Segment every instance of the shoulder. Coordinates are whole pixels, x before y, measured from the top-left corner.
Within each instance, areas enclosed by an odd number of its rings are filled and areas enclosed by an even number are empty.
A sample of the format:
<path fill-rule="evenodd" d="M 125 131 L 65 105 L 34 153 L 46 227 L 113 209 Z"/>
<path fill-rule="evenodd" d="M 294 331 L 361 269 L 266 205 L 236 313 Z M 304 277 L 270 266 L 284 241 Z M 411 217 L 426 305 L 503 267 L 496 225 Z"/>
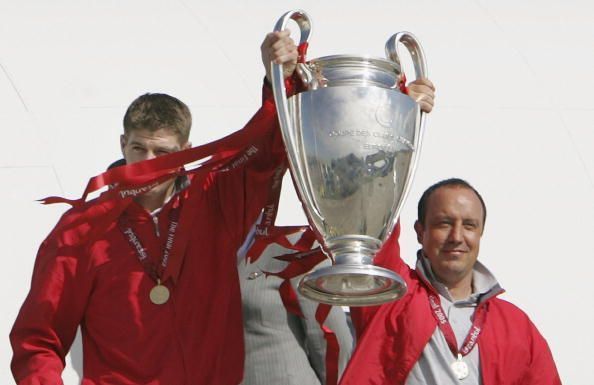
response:
<path fill-rule="evenodd" d="M 519 320 L 523 319 L 525 320 L 529 320 L 528 315 L 524 311 L 514 304 L 510 302 L 500 298 L 494 298 L 489 301 L 488 309 L 489 307 L 489 312 L 497 313 L 506 317 L 510 317 Z"/>
<path fill-rule="evenodd" d="M 58 222 L 44 242 L 53 244 L 58 247 L 78 247 L 86 245 L 97 236 L 105 232 L 105 230 L 114 224 L 119 216 L 126 207 L 123 200 L 97 198 L 67 210 L 61 217 Z"/>
<path fill-rule="evenodd" d="M 532 335 L 540 337 L 540 334 L 530 318 L 522 309 L 510 302 L 499 298 L 495 298 L 489 301 L 487 317 L 487 325 L 497 329 L 508 334 L 513 334 Z"/>
<path fill-rule="evenodd" d="M 558 375 L 550 349 L 546 340 L 526 313 L 518 307 L 507 301 L 500 299 L 490 300 L 484 332 L 481 334 L 482 344 L 485 354 L 494 358 L 507 367 L 525 371 L 522 383 L 539 384 L 543 383 L 552 384 L 560 384 Z"/>

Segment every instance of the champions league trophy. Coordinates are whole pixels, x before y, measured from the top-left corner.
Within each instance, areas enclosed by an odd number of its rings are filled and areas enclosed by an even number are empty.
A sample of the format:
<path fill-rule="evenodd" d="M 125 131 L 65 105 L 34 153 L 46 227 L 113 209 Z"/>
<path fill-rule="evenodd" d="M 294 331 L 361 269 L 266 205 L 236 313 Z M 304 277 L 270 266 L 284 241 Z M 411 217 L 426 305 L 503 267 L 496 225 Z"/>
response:
<path fill-rule="evenodd" d="M 299 291 L 308 298 L 325 304 L 359 306 L 380 304 L 402 297 L 406 291 L 406 282 L 391 270 L 372 265 L 374 256 L 392 232 L 409 189 L 419 154 L 425 115 L 414 100 L 402 92 L 399 87 L 405 79 L 401 70 L 398 48 L 402 42 L 411 55 L 417 77 L 427 77 L 426 65 L 422 49 L 414 36 L 405 31 L 391 37 L 386 44 L 387 59 L 363 56 L 341 55 L 324 57 L 297 64 L 297 71 L 305 90 L 287 98 L 282 66 L 272 63 L 272 71 L 274 96 L 290 168 L 302 205 L 324 253 L 332 258 L 334 265 L 316 270 L 304 276 L 299 285 Z M 283 31 L 291 18 L 297 23 L 301 32 L 300 47 L 306 46 L 311 30 L 311 20 L 303 11 L 289 11 L 275 25 L 275 31 Z"/>

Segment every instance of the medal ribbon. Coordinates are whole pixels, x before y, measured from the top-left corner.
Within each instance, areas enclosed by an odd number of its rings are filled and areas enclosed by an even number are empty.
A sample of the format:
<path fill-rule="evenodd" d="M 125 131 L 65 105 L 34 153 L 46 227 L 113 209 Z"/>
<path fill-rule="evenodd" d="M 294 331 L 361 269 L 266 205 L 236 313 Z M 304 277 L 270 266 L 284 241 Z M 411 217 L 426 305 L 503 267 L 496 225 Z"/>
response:
<path fill-rule="evenodd" d="M 287 167 L 285 162 L 283 162 L 275 169 L 271 184 L 267 203 L 263 211 L 263 217 L 261 223 L 256 225 L 256 238 L 269 235 L 269 233 L 274 226 L 274 224 L 277 214 L 278 208 L 278 204 L 280 196 L 282 183 L 282 179 L 286 171 Z"/>
<path fill-rule="evenodd" d="M 406 76 L 404 72 L 402 72 L 398 83 L 398 87 L 400 91 L 404 94 L 408 95 L 409 94 L 409 90 L 406 84 L 407 81 Z"/>
<path fill-rule="evenodd" d="M 302 42 L 304 43 L 300 43 L 297 48 L 298 54 L 298 58 L 297 62 L 300 63 L 305 63 L 306 61 L 306 56 L 308 47 L 308 43 L 306 42 Z"/>
<path fill-rule="evenodd" d="M 442 307 L 439 296 L 433 293 L 429 293 L 429 302 L 433 315 L 437 322 L 439 327 L 443 334 L 450 349 L 456 358 L 459 355 L 465 356 L 470 353 L 476 344 L 485 322 L 486 318 L 485 305 L 479 305 L 476 310 L 473 316 L 473 323 L 459 351 L 455 335 L 450 323 Z"/>
<path fill-rule="evenodd" d="M 294 249 L 286 237 L 291 232 L 290 229 L 298 231 L 301 226 L 284 227 L 284 228 L 274 226 L 278 210 L 278 206 L 282 184 L 282 180 L 287 168 L 286 162 L 283 162 L 275 169 L 269 190 L 267 202 L 263 209 L 262 220 L 256 226 L 254 241 L 252 245 L 246 254 L 246 258 L 252 263 L 258 260 L 267 246 L 271 243 L 277 243 L 282 246 L 287 248 Z"/>
<path fill-rule="evenodd" d="M 156 266 L 144 248 L 139 238 L 126 219 L 121 219 L 118 223 L 121 231 L 128 241 L 135 252 L 146 273 L 158 284 L 168 264 L 170 255 L 173 248 L 175 238 L 177 231 L 181 209 L 179 197 L 169 212 L 169 224 L 168 231 L 160 263 Z"/>

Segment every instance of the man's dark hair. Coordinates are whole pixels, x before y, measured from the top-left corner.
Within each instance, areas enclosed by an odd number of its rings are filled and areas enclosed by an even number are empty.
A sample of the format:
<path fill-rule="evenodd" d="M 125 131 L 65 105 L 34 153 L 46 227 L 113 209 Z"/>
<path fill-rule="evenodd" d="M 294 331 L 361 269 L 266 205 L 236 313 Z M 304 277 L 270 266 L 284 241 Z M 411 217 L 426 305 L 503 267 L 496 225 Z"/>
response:
<path fill-rule="evenodd" d="M 424 225 L 426 217 L 427 202 L 432 194 L 438 189 L 442 187 L 457 187 L 466 188 L 474 192 L 479 199 L 482 206 L 483 212 L 483 227 L 486 221 L 486 214 L 487 216 L 486 206 L 482 197 L 475 188 L 466 181 L 462 179 L 458 178 L 449 178 L 436 183 L 431 186 L 426 190 L 424 192 L 419 201 L 418 206 L 418 222 L 422 225 Z"/>
<path fill-rule="evenodd" d="M 122 158 L 116 161 L 115 161 L 108 166 L 107 170 L 110 170 L 114 168 L 122 166 L 126 164 L 126 160 Z"/>
<path fill-rule="evenodd" d="M 169 129 L 176 133 L 182 144 L 188 141 L 192 121 L 191 114 L 188 107 L 178 99 L 166 94 L 152 93 L 147 93 L 134 100 L 128 108 L 123 119 L 124 133 L 127 134 L 134 130 L 141 129 L 146 129 L 152 131 L 156 131 L 164 128 Z"/>

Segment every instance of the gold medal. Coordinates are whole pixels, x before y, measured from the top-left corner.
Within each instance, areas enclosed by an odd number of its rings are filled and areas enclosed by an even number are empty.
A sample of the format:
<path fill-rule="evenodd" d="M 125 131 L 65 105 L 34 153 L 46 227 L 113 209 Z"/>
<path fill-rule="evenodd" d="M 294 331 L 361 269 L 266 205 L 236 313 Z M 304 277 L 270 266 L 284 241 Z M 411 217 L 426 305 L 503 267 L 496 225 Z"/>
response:
<path fill-rule="evenodd" d="M 458 353 L 458 357 L 456 361 L 455 361 L 451 364 L 451 368 L 454 374 L 458 380 L 462 380 L 469 376 L 469 368 L 467 364 L 467 363 L 462 360 L 462 355 Z"/>
<path fill-rule="evenodd" d="M 159 305 L 163 304 L 167 302 L 170 296 L 170 294 L 169 290 L 166 286 L 162 285 L 161 284 L 160 280 L 158 280 L 157 285 L 153 287 L 150 291 L 149 295 L 151 302 L 157 305 Z"/>

